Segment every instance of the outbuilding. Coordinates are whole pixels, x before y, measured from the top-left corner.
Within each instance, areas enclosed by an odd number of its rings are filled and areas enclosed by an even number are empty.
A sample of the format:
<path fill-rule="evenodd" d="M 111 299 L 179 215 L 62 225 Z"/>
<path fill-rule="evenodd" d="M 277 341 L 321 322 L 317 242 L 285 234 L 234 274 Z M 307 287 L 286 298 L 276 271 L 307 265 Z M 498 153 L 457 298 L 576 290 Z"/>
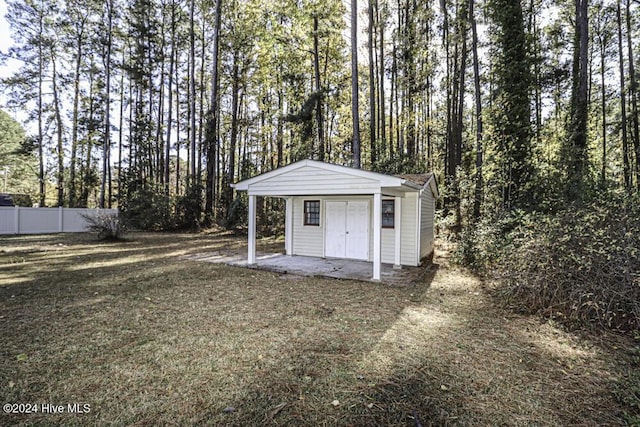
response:
<path fill-rule="evenodd" d="M 285 233 L 285 247 L 287 255 L 361 260 L 373 262 L 372 280 L 380 280 L 381 263 L 393 264 L 397 268 L 420 265 L 421 261 L 431 255 L 434 249 L 434 222 L 435 200 L 439 196 L 435 176 L 431 173 L 393 176 L 312 160 L 302 160 L 234 184 L 237 191 L 247 191 L 249 199 L 248 226 L 248 264 L 256 264 L 255 242 L 256 232 L 256 196 L 280 197 L 286 200 Z"/>

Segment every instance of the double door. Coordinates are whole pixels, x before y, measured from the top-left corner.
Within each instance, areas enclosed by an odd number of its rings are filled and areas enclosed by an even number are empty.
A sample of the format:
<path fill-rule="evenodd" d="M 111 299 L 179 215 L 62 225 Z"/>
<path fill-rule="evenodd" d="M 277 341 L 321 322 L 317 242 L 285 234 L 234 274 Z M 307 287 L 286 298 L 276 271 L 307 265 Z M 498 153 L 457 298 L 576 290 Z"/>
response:
<path fill-rule="evenodd" d="M 369 225 L 370 221 L 369 206 L 369 201 L 326 201 L 325 210 L 326 210 L 325 239 L 325 257 L 345 258 L 363 260 L 368 260 L 369 250 Z"/>

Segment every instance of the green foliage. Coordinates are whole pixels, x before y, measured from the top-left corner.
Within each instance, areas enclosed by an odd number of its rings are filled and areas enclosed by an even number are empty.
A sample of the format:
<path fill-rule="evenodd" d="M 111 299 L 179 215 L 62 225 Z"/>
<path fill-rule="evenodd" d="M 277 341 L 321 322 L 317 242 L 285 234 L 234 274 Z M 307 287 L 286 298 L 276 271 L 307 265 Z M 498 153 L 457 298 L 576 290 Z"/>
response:
<path fill-rule="evenodd" d="M 492 265 L 498 261 L 501 252 L 502 236 L 505 219 L 498 219 L 496 222 L 483 220 L 481 223 L 470 225 L 462 230 L 456 250 L 454 254 L 454 260 L 459 263 L 467 266 L 480 273 L 485 273 L 490 269 Z M 452 214 L 448 218 L 454 219 Z"/>
<path fill-rule="evenodd" d="M 585 205 L 571 205 L 553 214 L 513 212 L 506 215 L 488 216 L 480 223 L 464 232 L 456 254 L 458 261 L 485 273 L 491 271 L 500 282 L 497 294 L 510 306 L 522 312 L 536 313 L 574 325 L 633 331 L 640 329 L 640 206 L 637 199 L 631 200 L 616 194 L 602 194 L 599 199 Z"/>
<path fill-rule="evenodd" d="M 401 153 L 397 153 L 387 158 L 379 161 L 373 170 L 378 173 L 391 174 L 391 175 L 398 174 L 424 173 L 427 169 L 424 159 L 412 155 Z"/>
<path fill-rule="evenodd" d="M 263 198 L 262 203 L 265 205 L 263 210 L 259 210 L 259 217 L 257 221 L 258 233 L 264 236 L 283 236 L 285 231 L 284 229 L 285 219 L 285 203 L 283 199 L 271 198 Z M 258 203 L 260 207 L 260 198 L 258 198 Z"/>
<path fill-rule="evenodd" d="M 135 181 L 128 184 L 127 196 L 122 200 L 121 212 L 123 216 L 132 227 L 143 230 L 197 230 L 201 227 L 202 204 L 202 185 L 188 186 L 185 194 L 176 198 L 167 195 L 161 186 L 145 186 Z"/>
<path fill-rule="evenodd" d="M 37 192 L 37 160 L 33 153 L 35 147 L 32 140 L 26 137 L 24 129 L 8 114 L 4 111 L 0 109 L 0 191 L 23 194 L 24 195 L 35 195 Z M 14 203 L 24 206 L 31 206 L 31 204 L 26 205 L 20 202 L 14 196 Z"/>
<path fill-rule="evenodd" d="M 233 200 L 229 208 L 227 216 L 224 223 L 224 227 L 228 229 L 232 229 L 237 227 L 243 224 L 247 224 L 248 220 L 248 200 L 246 194 L 238 194 Z"/>
<path fill-rule="evenodd" d="M 142 186 L 129 192 L 128 197 L 122 201 L 121 212 L 123 216 L 132 227 L 143 230 L 163 230 L 172 229 L 174 226 L 171 203 L 169 199 L 164 193 L 162 189 L 148 186 Z"/>
<path fill-rule="evenodd" d="M 201 185 L 196 185 L 194 186 L 189 186 L 183 196 L 179 196 L 176 201 L 175 227 L 180 229 L 197 230 L 201 227 L 202 199 L 203 189 Z"/>
<path fill-rule="evenodd" d="M 636 347 L 629 350 L 630 361 L 629 366 L 625 375 L 619 383 L 614 386 L 613 393 L 617 400 L 621 404 L 626 408 L 624 412 L 623 417 L 627 425 L 632 426 L 640 426 L 640 347 Z M 637 340 L 640 336 L 636 336 Z"/>
<path fill-rule="evenodd" d="M 490 0 L 488 4 L 491 17 L 494 23 L 492 35 L 496 48 L 494 53 L 496 86 L 494 96 L 493 108 L 488 111 L 487 142 L 495 147 L 496 156 L 494 162 L 500 182 L 502 197 L 507 207 L 520 208 L 530 206 L 533 188 L 531 184 L 535 171 L 532 163 L 530 91 L 533 78 L 531 72 L 531 62 L 524 30 L 522 5 L 519 0 Z"/>
<path fill-rule="evenodd" d="M 11 194 L 10 196 L 12 197 L 13 201 L 16 206 L 28 207 L 32 207 L 33 205 L 33 200 L 30 195 L 26 194 Z"/>

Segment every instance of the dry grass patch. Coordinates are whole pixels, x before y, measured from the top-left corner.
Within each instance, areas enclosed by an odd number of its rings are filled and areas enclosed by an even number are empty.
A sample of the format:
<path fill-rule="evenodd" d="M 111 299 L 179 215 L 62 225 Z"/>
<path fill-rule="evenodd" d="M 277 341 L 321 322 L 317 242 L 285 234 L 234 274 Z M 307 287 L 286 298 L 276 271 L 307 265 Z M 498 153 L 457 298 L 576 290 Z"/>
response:
<path fill-rule="evenodd" d="M 423 425 L 613 424 L 622 422 L 622 410 L 612 394 L 618 381 L 622 380 L 629 361 L 624 350 L 628 343 L 615 341 L 616 347 L 581 339 L 531 317 L 513 316 L 493 306 L 476 278 L 446 265 L 446 255 L 437 257 L 441 267 L 416 286 L 398 288 L 363 282 L 304 278 L 181 259 L 185 255 L 206 252 L 243 250 L 245 240 L 224 234 L 133 234 L 128 242 L 97 243 L 87 234 L 4 238 L 0 255 L 0 319 L 2 323 L 0 355 L 0 392 L 2 403 L 90 403 L 92 412 L 82 415 L 0 415 L 0 424 L 9 424 L 228 425 L 414 425 L 417 417 Z M 262 250 L 275 251 L 283 243 L 272 240 L 262 241 Z"/>

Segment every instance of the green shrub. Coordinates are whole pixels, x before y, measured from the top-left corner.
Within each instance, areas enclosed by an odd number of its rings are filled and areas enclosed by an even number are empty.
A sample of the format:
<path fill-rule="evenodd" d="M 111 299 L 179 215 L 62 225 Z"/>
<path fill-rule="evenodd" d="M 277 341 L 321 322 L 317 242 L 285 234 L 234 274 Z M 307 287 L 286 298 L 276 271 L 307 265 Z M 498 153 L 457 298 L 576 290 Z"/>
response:
<path fill-rule="evenodd" d="M 161 188 L 140 186 L 135 187 L 132 185 L 127 196 L 122 202 L 121 213 L 131 227 L 143 230 L 165 230 L 174 228 L 174 219 L 172 215 L 173 208 L 170 199 L 166 196 Z"/>
<path fill-rule="evenodd" d="M 588 205 L 570 206 L 554 214 L 528 213 L 517 212 L 506 216 L 488 219 L 465 232 L 460 241 L 456 256 L 459 261 L 481 272 L 490 273 L 499 283 L 496 294 L 510 306 L 521 312 L 537 313 L 571 324 L 629 331 L 640 331 L 640 210 L 638 202 L 610 195 Z"/>
<path fill-rule="evenodd" d="M 615 384 L 612 391 L 618 402 L 625 407 L 623 417 L 627 425 L 632 426 L 640 426 L 640 347 L 636 347 L 629 350 L 630 362 L 620 381 Z"/>
<path fill-rule="evenodd" d="M 192 185 L 187 188 L 185 194 L 176 198 L 176 204 L 175 227 L 180 229 L 199 230 L 201 226 L 202 204 L 202 197 L 203 189 L 201 185 Z"/>
<path fill-rule="evenodd" d="M 227 215 L 223 224 L 226 229 L 233 229 L 243 225 L 247 224 L 248 220 L 248 198 L 243 194 L 238 194 L 233 200 L 229 208 Z"/>

